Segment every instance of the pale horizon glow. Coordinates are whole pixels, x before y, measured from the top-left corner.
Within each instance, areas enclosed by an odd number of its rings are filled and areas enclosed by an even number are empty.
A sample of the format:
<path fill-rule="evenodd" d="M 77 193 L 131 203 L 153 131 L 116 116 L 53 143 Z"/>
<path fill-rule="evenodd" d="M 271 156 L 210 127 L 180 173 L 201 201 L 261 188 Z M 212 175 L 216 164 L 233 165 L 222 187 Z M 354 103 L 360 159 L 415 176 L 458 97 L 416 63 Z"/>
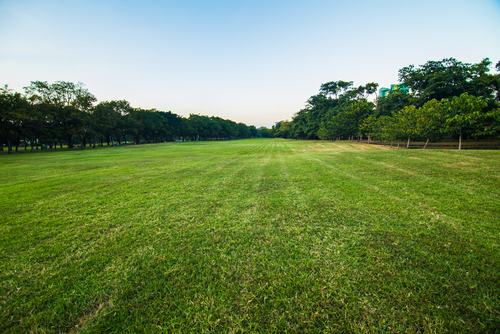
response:
<path fill-rule="evenodd" d="M 500 0 L 456 1 L 426 0 L 415 3 L 391 0 L 383 2 L 362 0 L 347 1 L 221 0 L 214 1 L 188 0 L 101 1 L 37 0 L 0 0 L 0 83 L 20 92 L 33 81 L 65 81 L 80 82 L 101 101 L 126 99 L 134 107 L 169 111 L 187 117 L 191 113 L 219 117 L 256 126 L 270 126 L 278 121 L 292 118 L 293 114 L 304 108 L 307 98 L 317 93 L 322 83 L 335 80 L 353 81 L 355 86 L 376 82 L 382 88 L 398 82 L 398 70 L 411 64 L 420 65 L 430 60 L 439 60 L 452 57 L 467 63 L 476 63 L 487 57 L 495 64 L 500 60 Z"/>

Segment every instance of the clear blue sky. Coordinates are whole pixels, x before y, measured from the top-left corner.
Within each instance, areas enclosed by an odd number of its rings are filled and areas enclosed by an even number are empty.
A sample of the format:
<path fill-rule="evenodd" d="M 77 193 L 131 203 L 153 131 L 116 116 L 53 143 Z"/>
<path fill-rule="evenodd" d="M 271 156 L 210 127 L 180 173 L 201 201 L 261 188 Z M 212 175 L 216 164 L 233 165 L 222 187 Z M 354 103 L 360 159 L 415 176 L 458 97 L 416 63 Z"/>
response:
<path fill-rule="evenodd" d="M 500 60 L 500 0 L 369 1 L 357 0 L 346 1 L 242 0 L 107 1 L 33 0 L 0 0 L 0 86 L 5 84 L 19 92 L 32 81 L 38 80 L 51 82 L 59 80 L 81 82 L 100 100 L 127 99 L 133 107 L 154 108 L 187 116 L 191 113 L 219 116 L 248 124 L 271 126 L 276 121 L 289 119 L 304 106 L 307 99 L 318 92 L 321 83 L 334 80 L 354 81 L 355 86 L 375 81 L 382 87 L 397 82 L 398 69 L 411 64 L 420 65 L 427 61 L 453 57 L 464 62 L 476 63 L 487 57 L 495 63 Z"/>

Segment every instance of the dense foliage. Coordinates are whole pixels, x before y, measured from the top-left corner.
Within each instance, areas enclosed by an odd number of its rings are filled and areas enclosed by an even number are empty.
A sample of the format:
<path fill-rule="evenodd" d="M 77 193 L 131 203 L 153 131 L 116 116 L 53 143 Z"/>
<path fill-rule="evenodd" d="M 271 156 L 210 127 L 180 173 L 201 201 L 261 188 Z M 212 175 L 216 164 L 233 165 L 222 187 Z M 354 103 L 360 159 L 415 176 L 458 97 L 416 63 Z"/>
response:
<path fill-rule="evenodd" d="M 76 84 L 69 82 L 59 81 L 52 84 L 46 82 L 36 81 L 25 87 L 25 95 L 15 92 L 5 87 L 0 89 L 0 144 L 6 144 L 10 153 L 14 145 L 17 151 L 20 144 L 26 148 L 29 142 L 32 150 L 36 147 L 55 149 L 57 144 L 71 148 L 77 143 L 82 148 L 88 145 L 97 146 L 116 142 L 119 146 L 124 141 L 131 141 L 137 144 L 143 142 L 152 143 L 156 142 L 188 139 L 193 140 L 226 139 L 256 137 L 259 131 L 255 127 L 214 116 L 210 117 L 192 114 L 187 119 L 169 111 L 165 112 L 154 109 L 133 108 L 126 100 L 112 101 L 103 101 L 95 105 L 96 99 L 81 83 Z"/>
<path fill-rule="evenodd" d="M 151 109 L 132 108 L 127 101 L 104 101 L 94 105 L 96 99 L 82 84 L 60 81 L 50 84 L 46 82 L 36 81 L 25 87 L 25 94 L 14 92 L 5 87 L 0 89 L 0 144 L 6 145 L 10 153 L 14 145 L 17 151 L 19 145 L 55 149 L 57 144 L 71 148 L 77 143 L 81 147 L 130 141 L 135 143 L 180 140 L 201 140 L 258 137 L 275 137 L 305 139 L 339 140 L 368 139 L 397 141 L 406 140 L 408 148 L 411 140 L 434 141 L 447 137 L 457 139 L 461 143 L 464 138 L 489 138 L 500 137 L 500 61 L 496 65 L 497 74 L 489 74 L 491 62 L 488 58 L 476 64 L 463 63 L 452 58 L 439 61 L 431 61 L 419 66 L 410 65 L 399 70 L 399 79 L 409 90 L 392 90 L 387 96 L 377 97 L 378 84 L 373 82 L 355 88 L 352 81 L 331 81 L 321 85 L 319 93 L 308 98 L 305 108 L 297 112 L 292 119 L 278 122 L 270 129 L 263 127 L 257 128 L 217 117 L 211 117 L 192 114 L 187 118 L 168 112 Z M 374 95 L 373 102 L 369 98 Z"/>
<path fill-rule="evenodd" d="M 310 97 L 305 108 L 296 113 L 291 121 L 279 121 L 273 128 L 273 135 L 277 137 L 304 139 L 321 139 L 326 140 L 362 138 L 382 140 L 408 140 L 407 148 L 411 139 L 428 140 L 438 140 L 444 137 L 456 138 L 461 142 L 463 137 L 474 138 L 500 137 L 500 74 L 488 74 L 491 63 L 487 58 L 477 64 L 468 64 L 450 58 L 439 61 L 430 61 L 418 67 L 411 65 L 399 70 L 399 79 L 409 90 L 393 90 L 387 96 L 374 98 L 374 103 L 368 100 L 370 95 L 376 93 L 378 84 L 372 83 L 354 88 L 352 82 L 332 81 L 321 85 L 319 94 Z M 500 72 L 500 61 L 495 67 Z"/>

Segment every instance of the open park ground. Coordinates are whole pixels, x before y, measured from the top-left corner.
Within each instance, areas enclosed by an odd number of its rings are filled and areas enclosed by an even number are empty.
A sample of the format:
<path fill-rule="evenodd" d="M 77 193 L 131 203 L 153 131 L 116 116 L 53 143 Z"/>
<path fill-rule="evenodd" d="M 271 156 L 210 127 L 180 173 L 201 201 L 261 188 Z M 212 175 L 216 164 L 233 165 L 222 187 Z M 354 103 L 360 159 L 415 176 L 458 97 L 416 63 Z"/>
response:
<path fill-rule="evenodd" d="M 422 332 L 426 333 L 497 332 L 500 324 L 500 151 L 461 150 L 398 150 L 380 146 L 343 142 L 300 141 L 277 139 L 253 139 L 229 141 L 172 143 L 0 156 L 0 333 L 243 333 Z"/>

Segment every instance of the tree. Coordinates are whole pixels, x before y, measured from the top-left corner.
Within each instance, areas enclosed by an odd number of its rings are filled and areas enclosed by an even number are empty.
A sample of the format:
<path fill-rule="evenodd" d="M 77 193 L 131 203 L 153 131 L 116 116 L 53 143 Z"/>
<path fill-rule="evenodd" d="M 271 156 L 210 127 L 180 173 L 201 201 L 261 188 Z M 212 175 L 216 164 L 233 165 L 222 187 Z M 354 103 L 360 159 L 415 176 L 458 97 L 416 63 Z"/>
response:
<path fill-rule="evenodd" d="M 332 139 L 333 137 L 331 129 L 325 122 L 321 122 L 320 125 L 317 135 L 319 139 L 324 140 Z"/>
<path fill-rule="evenodd" d="M 325 138 L 332 139 L 335 137 L 351 137 L 355 135 L 359 135 L 359 120 L 354 120 L 346 118 L 342 113 L 352 104 L 363 100 L 366 104 L 366 98 L 375 92 L 379 84 L 371 83 L 353 89 L 353 82 L 341 81 L 331 81 L 321 85 L 319 94 L 311 96 L 307 101 L 306 107 L 295 114 L 291 122 L 291 137 L 296 138 L 310 139 Z M 279 131 L 278 123 L 275 130 Z"/>
<path fill-rule="evenodd" d="M 58 136 L 65 138 L 69 148 L 72 148 L 72 137 L 75 135 L 81 135 L 85 130 L 81 128 L 84 126 L 83 113 L 88 112 L 96 98 L 83 87 L 83 83 L 79 83 L 75 84 L 71 82 L 57 81 L 53 84 L 49 84 L 45 81 L 32 81 L 30 86 L 24 87 L 25 92 L 28 99 L 33 104 L 41 104 L 47 106 L 53 106 L 57 109 L 49 108 L 54 112 L 53 119 L 58 128 Z"/>
<path fill-rule="evenodd" d="M 446 120 L 445 123 L 444 131 L 450 134 L 459 134 L 459 151 L 461 148 L 464 128 L 470 127 L 479 121 L 484 116 L 483 109 L 486 108 L 488 100 L 481 97 L 476 97 L 468 94 L 468 93 L 464 93 L 459 96 L 455 96 L 449 101 L 445 103 Z"/>
<path fill-rule="evenodd" d="M 31 151 L 33 151 L 34 144 L 38 139 L 42 137 L 43 131 L 47 128 L 49 123 L 40 109 L 40 105 L 33 105 L 28 103 L 27 108 L 27 113 L 24 115 L 25 119 L 23 123 L 23 130 L 25 138 L 27 138 L 30 143 Z"/>
<path fill-rule="evenodd" d="M 267 128 L 263 126 L 262 126 L 257 129 L 258 131 L 258 137 L 267 138 L 271 137 L 270 136 L 270 129 Z"/>
<path fill-rule="evenodd" d="M 482 124 L 476 129 L 475 136 L 489 136 L 500 137 L 500 108 L 495 108 L 497 109 L 491 110 L 485 114 Z"/>
<path fill-rule="evenodd" d="M 373 136 L 377 131 L 377 118 L 373 115 L 371 115 L 364 119 L 360 126 L 360 130 L 362 134 L 362 135 L 366 135 L 368 139 L 368 143 L 370 143 L 371 139 Z"/>
<path fill-rule="evenodd" d="M 130 108 L 129 103 L 124 100 L 121 101 L 103 101 L 92 108 L 91 112 L 92 124 L 93 124 L 92 128 L 95 136 L 99 136 L 100 145 L 102 146 L 105 140 L 109 146 L 110 144 L 111 138 L 117 135 L 123 124 L 122 117 L 128 114 L 131 110 L 127 110 L 122 116 L 122 111 L 125 111 L 125 108 Z"/>
<path fill-rule="evenodd" d="M 333 96 L 335 100 L 336 98 L 337 100 L 339 94 L 347 92 L 353 85 L 352 81 L 348 82 L 339 80 L 341 81 L 332 81 L 325 83 L 320 86 L 320 95 L 325 96 Z"/>
<path fill-rule="evenodd" d="M 495 67 L 497 72 L 499 72 L 495 75 L 494 75 L 491 81 L 491 86 L 496 92 L 496 101 L 500 102 L 500 60 L 496 65 Z"/>
<path fill-rule="evenodd" d="M 476 127 L 475 132 L 474 130 L 473 136 L 477 137 L 481 136 L 492 137 L 490 136 L 496 137 L 500 137 L 500 107 L 495 109 L 491 110 L 484 114 L 480 123 Z"/>
<path fill-rule="evenodd" d="M 441 61 L 429 61 L 425 64 L 418 67 L 412 65 L 403 68 L 399 70 L 399 81 L 405 83 L 418 99 L 417 106 L 422 106 L 424 103 L 433 99 L 440 100 L 444 98 L 450 99 L 455 96 L 459 96 L 464 93 L 476 96 L 481 96 L 485 98 L 493 98 L 494 88 L 491 82 L 495 79 L 493 75 L 488 74 L 491 61 L 487 58 L 476 64 L 463 63 L 453 58 L 448 58 Z"/>
<path fill-rule="evenodd" d="M 26 100 L 18 93 L 16 93 L 9 89 L 7 85 L 0 89 L 0 133 L 2 134 L 2 138 L 6 141 L 8 148 L 8 153 L 12 152 L 12 143 L 15 139 L 16 149 L 23 130 L 23 123 L 26 119 L 27 107 L 28 105 Z"/>
<path fill-rule="evenodd" d="M 84 84 L 80 82 L 76 84 L 71 82 L 57 81 L 52 84 L 49 84 L 45 81 L 32 81 L 30 86 L 24 87 L 25 92 L 29 100 L 36 102 L 53 104 L 59 106 L 59 107 L 72 106 L 79 110 L 88 111 L 96 100 L 95 96 L 90 93 L 84 86 Z"/>
<path fill-rule="evenodd" d="M 291 138 L 293 135 L 290 121 L 284 120 L 286 121 L 280 121 L 276 123 L 275 127 L 276 131 L 274 135 L 275 135 L 275 137 L 287 138 Z"/>
<path fill-rule="evenodd" d="M 408 149 L 410 144 L 411 137 L 415 136 L 419 133 L 418 122 L 419 115 L 420 111 L 415 106 L 411 105 L 404 108 L 400 111 L 394 115 L 394 120 L 397 125 L 402 133 L 406 135 L 408 139 L 406 148 Z"/>
<path fill-rule="evenodd" d="M 350 140 L 355 136 L 359 137 L 363 134 L 362 127 L 364 120 L 372 114 L 374 109 L 374 104 L 363 99 L 362 100 L 352 101 L 347 105 L 340 107 L 336 115 L 331 120 L 332 133 L 334 137 L 347 138 Z"/>
<path fill-rule="evenodd" d="M 375 101 L 377 101 L 377 91 L 379 84 L 377 83 L 372 82 L 365 85 L 365 90 L 367 94 L 367 97 L 372 94 L 375 94 Z"/>
<path fill-rule="evenodd" d="M 415 97 L 401 90 L 397 90 L 389 92 L 391 93 L 384 97 L 379 97 L 377 100 L 377 108 L 376 113 L 377 117 L 384 116 L 391 116 L 401 110 L 405 107 L 416 104 L 416 100 Z"/>
<path fill-rule="evenodd" d="M 78 138 L 83 149 L 92 137 L 94 148 L 99 138 L 102 147 L 104 140 L 109 145 L 116 140 L 119 144 L 129 136 L 133 136 L 135 143 L 167 141 L 177 138 L 197 140 L 204 139 L 225 139 L 256 137 L 259 132 L 255 127 L 214 116 L 192 115 L 187 119 L 172 113 L 151 109 L 132 108 L 126 100 L 104 101 L 94 106 L 95 97 L 84 88 L 82 83 L 74 84 L 70 82 L 58 81 L 52 84 L 42 81 L 32 81 L 30 86 L 24 87 L 26 95 L 14 93 L 6 87 L 0 90 L 0 143 L 6 142 L 11 152 L 13 144 L 16 144 L 16 151 L 22 139 L 26 142 L 41 143 L 44 150 L 46 143 L 50 149 L 55 149 L 58 141 L 62 148 L 64 140 L 70 149 L 73 145 L 73 139 Z M 282 129 L 286 136 L 290 136 L 289 121 Z M 271 136 L 268 129 L 263 135 Z"/>
<path fill-rule="evenodd" d="M 446 100 L 443 100 L 443 102 L 433 99 L 433 100 L 426 102 L 422 107 L 418 109 L 418 125 L 417 127 L 418 131 L 418 135 L 427 139 L 423 149 L 427 147 L 430 138 L 434 137 L 438 137 L 440 133 L 440 128 L 443 121 L 444 104 Z"/>
<path fill-rule="evenodd" d="M 377 120 L 376 126 L 377 130 L 376 134 L 378 139 L 386 141 L 390 139 L 392 147 L 392 141 L 398 140 L 398 149 L 399 147 L 399 139 L 403 137 L 404 135 L 401 130 L 394 117 L 386 116 L 380 116 Z"/>

